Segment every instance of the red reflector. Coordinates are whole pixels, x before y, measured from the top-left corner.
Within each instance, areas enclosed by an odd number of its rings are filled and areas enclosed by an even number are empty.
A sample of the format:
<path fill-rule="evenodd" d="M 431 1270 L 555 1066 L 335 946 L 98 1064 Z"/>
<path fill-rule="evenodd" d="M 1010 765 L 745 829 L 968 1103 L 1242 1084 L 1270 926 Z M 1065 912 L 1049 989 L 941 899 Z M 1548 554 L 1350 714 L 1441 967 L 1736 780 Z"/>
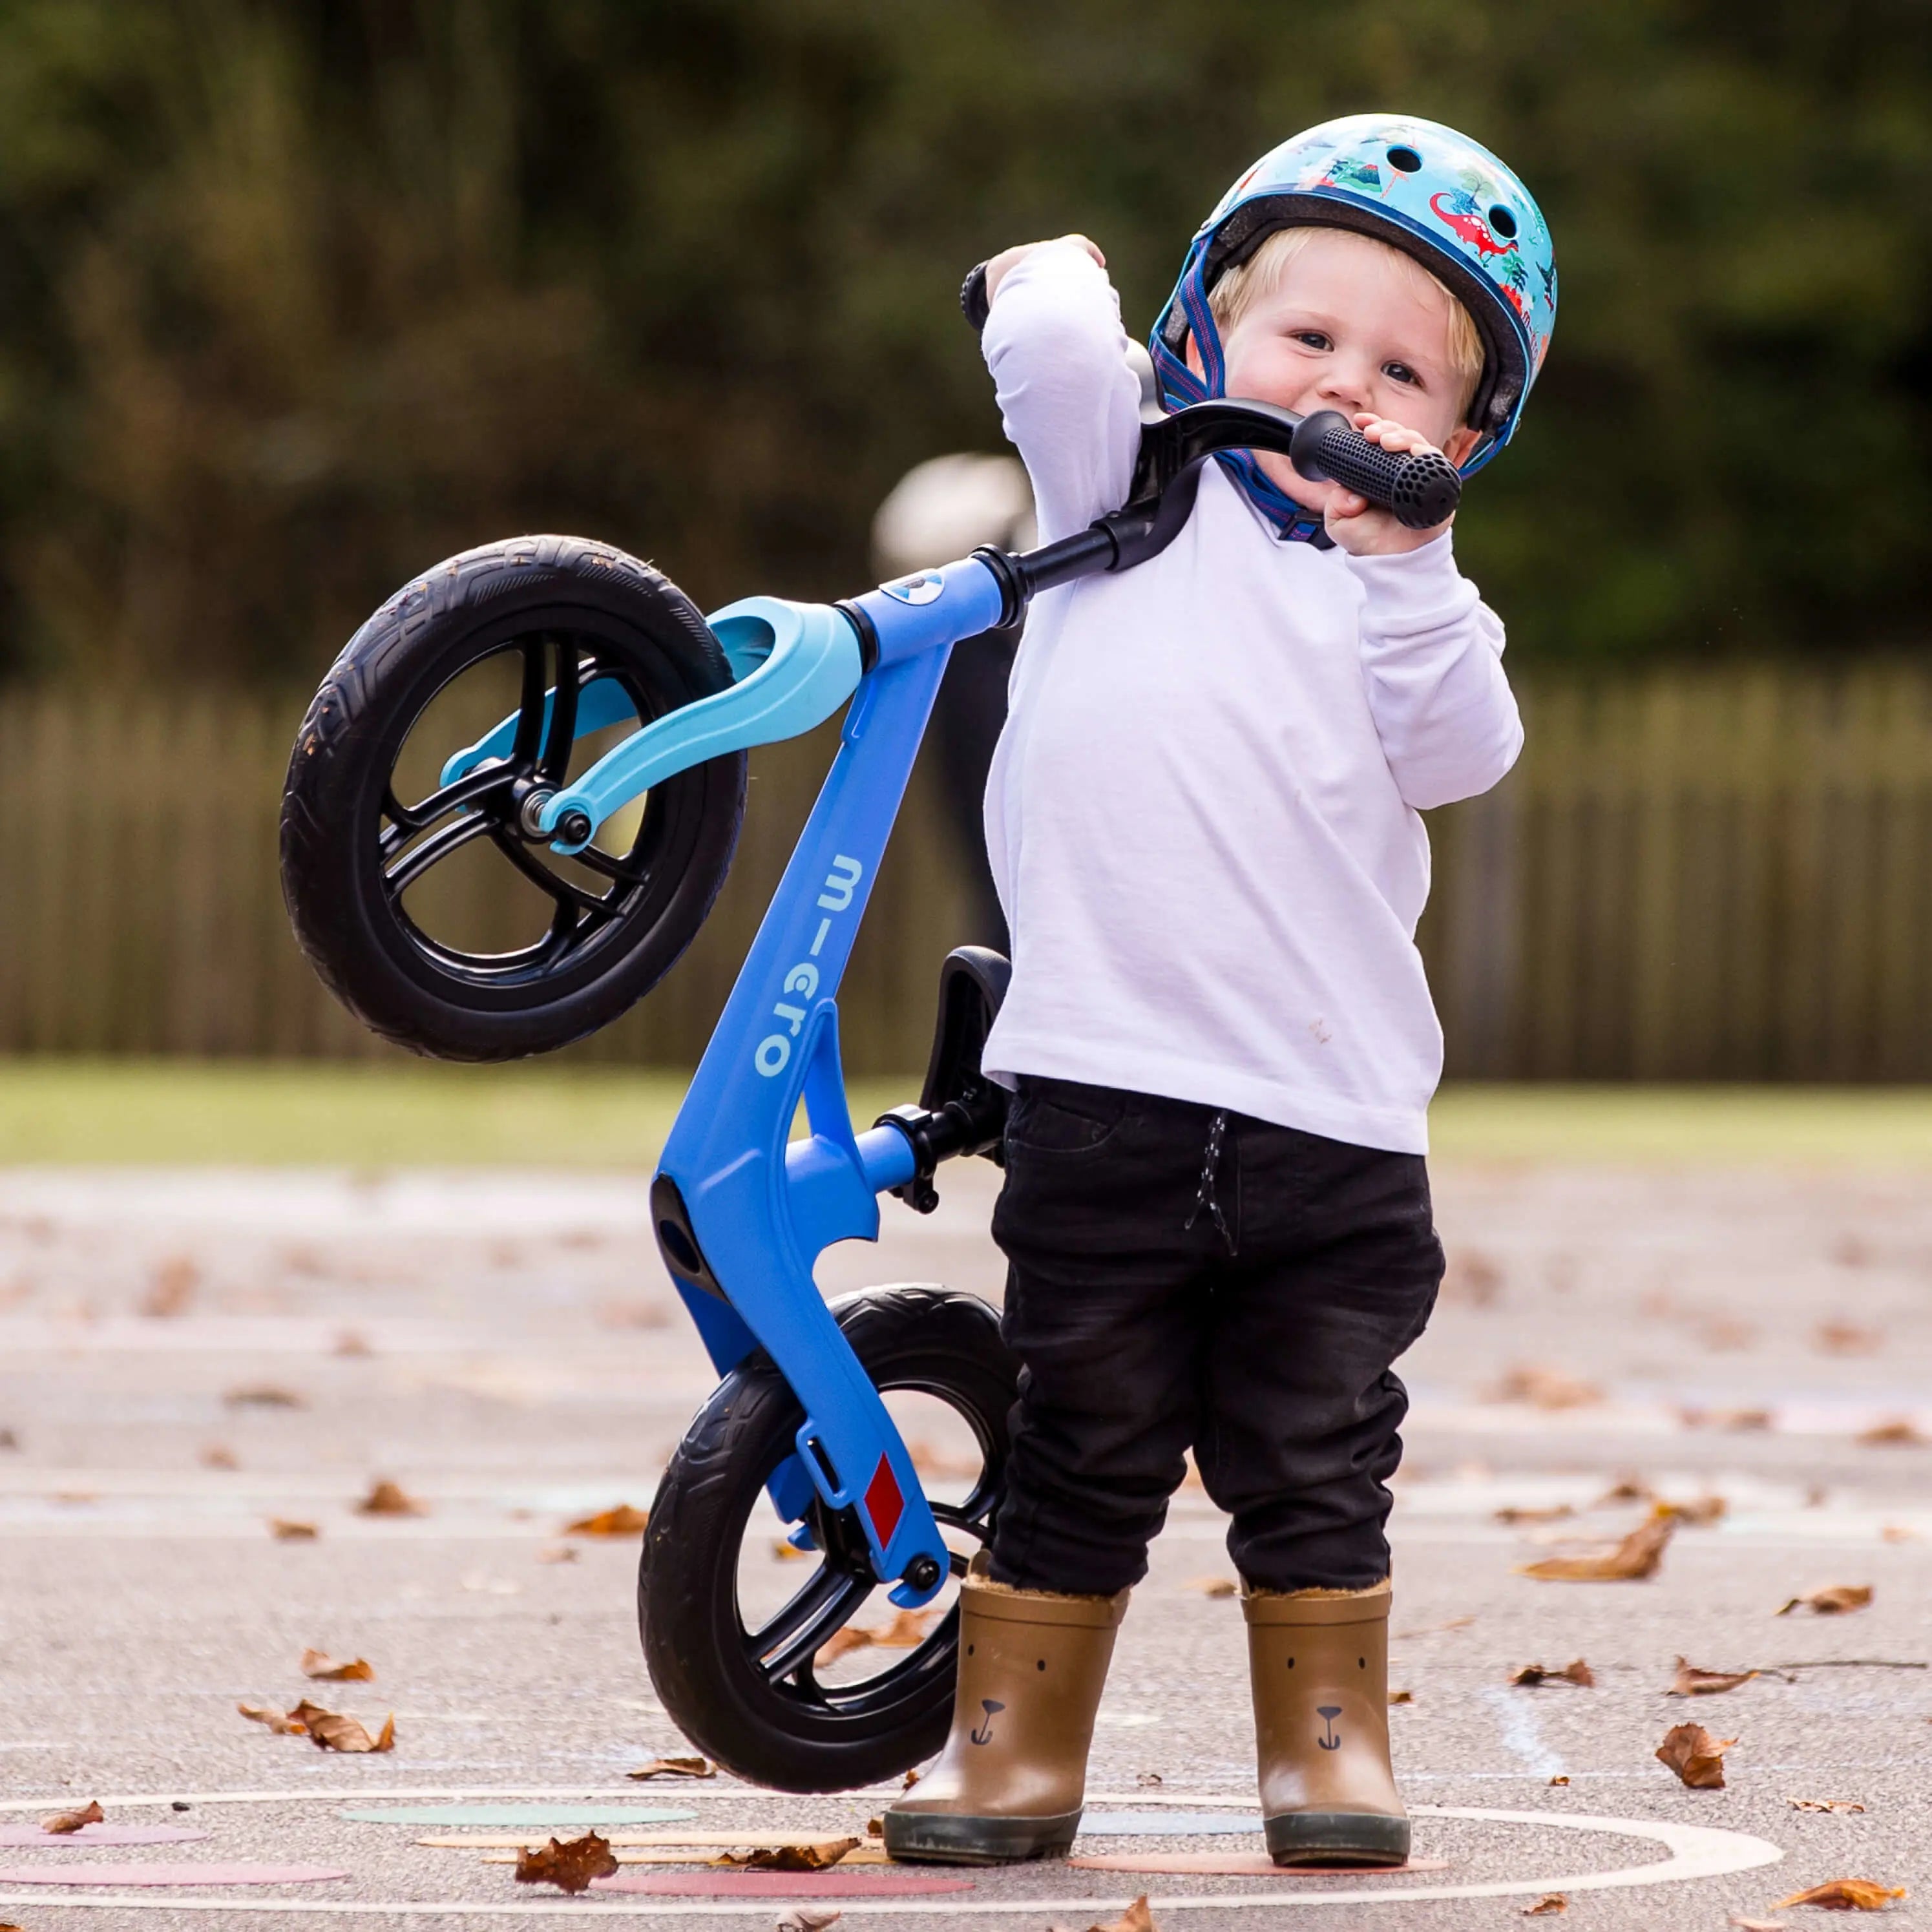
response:
<path fill-rule="evenodd" d="M 865 1495 L 865 1505 L 882 1550 L 889 1544 L 903 1514 L 903 1494 L 886 1459 L 881 1456 Z"/>

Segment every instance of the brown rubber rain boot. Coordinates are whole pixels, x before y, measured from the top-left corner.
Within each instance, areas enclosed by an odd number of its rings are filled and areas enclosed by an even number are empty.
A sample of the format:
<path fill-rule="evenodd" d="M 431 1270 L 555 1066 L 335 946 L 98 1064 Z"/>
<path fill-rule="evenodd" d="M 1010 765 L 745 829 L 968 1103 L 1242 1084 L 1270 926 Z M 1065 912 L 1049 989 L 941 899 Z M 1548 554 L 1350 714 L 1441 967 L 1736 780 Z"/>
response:
<path fill-rule="evenodd" d="M 1408 1858 L 1412 1833 L 1390 1768 L 1387 1709 L 1387 1639 L 1391 1591 L 1388 1580 L 1364 1592 L 1251 1593 L 1244 1595 L 1266 1845 L 1276 1865 L 1322 1864 L 1396 1865 Z"/>
<path fill-rule="evenodd" d="M 884 1813 L 884 1847 L 896 1859 L 966 1864 L 1013 1862 L 1064 1850 L 1072 1841 L 1082 1815 L 1086 1762 L 1098 1703 L 1127 1597 L 1075 1596 L 1016 1590 L 992 1581 L 982 1552 L 963 1581 L 960 1596 L 960 1663 L 952 1730 L 941 1758 L 923 1780 Z"/>

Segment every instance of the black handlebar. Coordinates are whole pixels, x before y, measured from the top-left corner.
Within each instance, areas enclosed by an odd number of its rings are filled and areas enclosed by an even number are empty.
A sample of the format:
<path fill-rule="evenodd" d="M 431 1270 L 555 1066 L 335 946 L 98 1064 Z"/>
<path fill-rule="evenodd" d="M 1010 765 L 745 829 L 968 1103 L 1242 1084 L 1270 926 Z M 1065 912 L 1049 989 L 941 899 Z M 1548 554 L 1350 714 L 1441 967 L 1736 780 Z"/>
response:
<path fill-rule="evenodd" d="M 1017 556 L 988 548 L 976 551 L 999 575 L 1006 593 L 1002 622 L 1012 624 L 1036 592 L 1092 573 L 1128 569 L 1156 556 L 1177 537 L 1192 513 L 1202 464 L 1222 451 L 1243 448 L 1285 454 L 1310 480 L 1334 480 L 1392 512 L 1406 528 L 1430 528 L 1454 512 L 1460 500 L 1460 478 L 1440 454 L 1396 454 L 1370 442 L 1334 410 L 1302 418 L 1274 405 L 1252 400 L 1217 399 L 1186 406 L 1144 427 L 1130 495 L 1126 505 L 1074 536 Z"/>

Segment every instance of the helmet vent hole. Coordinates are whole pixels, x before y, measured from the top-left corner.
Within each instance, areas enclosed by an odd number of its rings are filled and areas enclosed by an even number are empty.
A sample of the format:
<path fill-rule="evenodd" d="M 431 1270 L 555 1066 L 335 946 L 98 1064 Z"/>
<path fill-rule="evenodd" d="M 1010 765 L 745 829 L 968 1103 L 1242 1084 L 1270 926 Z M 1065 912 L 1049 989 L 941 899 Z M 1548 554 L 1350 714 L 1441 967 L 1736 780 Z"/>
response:
<path fill-rule="evenodd" d="M 1508 208 L 1499 204 L 1491 206 L 1488 212 L 1488 224 L 1494 233 L 1506 240 L 1514 238 L 1518 232 L 1518 224 L 1514 215 Z"/>
<path fill-rule="evenodd" d="M 1391 146 L 1387 152 L 1387 158 L 1390 166 L 1402 173 L 1413 173 L 1419 171 L 1423 165 L 1421 157 L 1414 148 L 1404 146 Z"/>

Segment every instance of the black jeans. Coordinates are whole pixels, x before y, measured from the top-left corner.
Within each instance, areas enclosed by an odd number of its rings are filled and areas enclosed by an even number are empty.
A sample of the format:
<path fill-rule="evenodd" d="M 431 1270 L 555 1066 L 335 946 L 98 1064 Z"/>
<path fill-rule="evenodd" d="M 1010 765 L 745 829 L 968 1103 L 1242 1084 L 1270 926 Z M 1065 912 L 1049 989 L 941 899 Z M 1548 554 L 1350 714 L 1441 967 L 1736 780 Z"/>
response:
<path fill-rule="evenodd" d="M 1233 1517 L 1228 1548 L 1243 1579 L 1259 1588 L 1366 1588 L 1389 1574 L 1385 1526 L 1407 1395 L 1390 1366 L 1424 1330 L 1443 1272 L 1424 1159 L 1355 1146 L 1200 1106 L 1075 1082 L 1022 1078 L 1006 1127 L 1006 1178 L 992 1227 L 1010 1264 L 1004 1333 L 1023 1364 L 1007 1486 L 992 1544 L 992 1576 L 1015 1587 L 1108 1594 L 1138 1581 L 1192 1446 L 1208 1495 Z"/>

